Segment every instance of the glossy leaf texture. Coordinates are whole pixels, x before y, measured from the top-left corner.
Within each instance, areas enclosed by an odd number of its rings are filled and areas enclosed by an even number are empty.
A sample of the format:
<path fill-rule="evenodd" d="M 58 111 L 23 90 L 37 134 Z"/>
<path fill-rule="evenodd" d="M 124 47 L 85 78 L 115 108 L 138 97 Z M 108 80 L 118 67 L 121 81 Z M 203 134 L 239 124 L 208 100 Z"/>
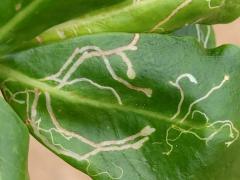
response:
<path fill-rule="evenodd" d="M 94 179 L 128 179 L 132 180 L 149 179 L 153 180 L 164 179 L 238 179 L 240 175 L 238 170 L 240 162 L 239 153 L 240 146 L 239 137 L 240 124 L 239 120 L 240 84 L 240 48 L 235 46 L 225 46 L 209 50 L 205 50 L 195 39 L 152 34 L 137 34 L 112 33 L 96 35 L 85 36 L 35 48 L 6 56 L 0 62 L 1 88 L 7 100 L 16 111 L 27 124 L 35 137 L 67 162 L 86 173 Z"/>
<path fill-rule="evenodd" d="M 76 37 L 81 35 L 106 32 L 126 32 L 137 33 L 141 32 L 146 33 L 146 32 L 155 33 L 169 33 L 188 24 L 193 24 L 197 23 L 204 24 L 212 24 L 228 22 L 233 20 L 240 16 L 240 0 L 208 0 L 204 1 L 200 0 L 172 0 L 168 1 L 164 0 L 130 0 L 130 4 L 113 7 L 108 11 L 102 10 L 91 13 L 85 16 L 74 19 L 53 27 L 36 37 L 35 43 L 46 43 L 60 40 L 72 37 Z"/>
<path fill-rule="evenodd" d="M 209 24 L 224 22 L 228 22 L 240 16 L 240 4 L 239 0 L 209 0 L 205 1 L 199 0 L 172 0 L 168 1 L 162 0 L 119 0 L 115 1 L 109 0 L 72 0 L 68 1 L 62 0 L 35 0 L 23 8 L 19 9 L 19 3 L 15 5 L 19 10 L 13 18 L 8 20 L 0 29 L 0 54 L 3 54 L 25 44 L 29 44 L 28 39 L 36 38 L 29 43 L 32 44 L 47 43 L 81 35 L 103 32 L 155 32 L 166 33 L 182 27 L 186 24 L 197 23 L 205 23 Z M 2 2 L 0 9 L 4 9 L 3 14 L 9 11 L 9 6 Z M 4 17 L 0 21 L 5 21 Z M 43 30 L 47 30 L 41 34 L 40 34 Z"/>
<path fill-rule="evenodd" d="M 0 180 L 28 180 L 28 171 L 27 167 L 28 147 L 29 138 L 28 134 L 28 130 L 21 120 L 16 114 L 9 106 L 1 96 L 0 99 Z"/>

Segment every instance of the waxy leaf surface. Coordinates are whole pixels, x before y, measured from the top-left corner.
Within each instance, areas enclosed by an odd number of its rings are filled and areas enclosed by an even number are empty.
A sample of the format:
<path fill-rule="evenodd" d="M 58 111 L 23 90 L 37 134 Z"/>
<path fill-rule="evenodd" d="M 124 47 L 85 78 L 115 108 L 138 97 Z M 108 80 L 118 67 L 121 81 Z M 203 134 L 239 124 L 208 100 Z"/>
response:
<path fill-rule="evenodd" d="M 238 169 L 240 162 L 239 154 L 240 144 L 239 140 L 240 116 L 239 106 L 240 98 L 240 48 L 235 46 L 225 46 L 210 50 L 206 50 L 195 39 L 152 34 L 137 34 L 112 33 L 80 37 L 31 49 L 3 57 L 0 61 L 0 68 L 1 88 L 6 99 L 28 125 L 33 135 L 50 149 L 72 165 L 86 173 L 94 179 L 149 179 L 153 180 L 164 179 L 238 179 L 240 175 Z"/>
<path fill-rule="evenodd" d="M 169 33 L 186 25 L 198 23 L 203 24 L 209 24 L 224 23 L 232 21 L 240 16 L 240 0 L 167 0 L 129 0 L 128 3 L 124 3 L 113 6 L 107 10 L 94 11 L 94 13 L 89 13 L 88 16 L 82 16 L 53 27 L 37 36 L 34 42 L 38 44 L 42 44 L 78 36 L 89 34 L 107 32 L 122 32 L 141 33 L 139 32 L 148 33 Z"/>

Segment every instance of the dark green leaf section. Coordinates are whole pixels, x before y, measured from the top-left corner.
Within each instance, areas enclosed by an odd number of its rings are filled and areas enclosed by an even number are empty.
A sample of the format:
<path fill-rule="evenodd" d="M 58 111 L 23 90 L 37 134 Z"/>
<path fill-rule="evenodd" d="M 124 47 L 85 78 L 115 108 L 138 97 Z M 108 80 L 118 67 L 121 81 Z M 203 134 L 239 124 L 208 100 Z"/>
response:
<path fill-rule="evenodd" d="M 30 3 L 33 1 L 31 0 L 1 0 L 0 7 L 0 30 L 4 24 L 5 24 L 12 18 L 20 11 Z"/>
<path fill-rule="evenodd" d="M 53 151 L 70 164 L 88 174 L 94 179 L 117 179 L 142 180 L 177 179 L 181 180 L 192 179 L 196 180 L 209 179 L 240 179 L 238 168 L 240 164 L 239 154 L 240 144 L 239 140 L 240 116 L 239 108 L 240 96 L 240 48 L 235 46 L 225 46 L 209 50 L 205 50 L 194 38 L 184 38 L 153 34 L 132 34 L 112 33 L 81 37 L 32 49 L 7 56 L 1 60 L 0 70 L 0 76 L 2 80 L 2 89 L 7 100 L 23 119 L 28 119 L 29 127 L 34 135 Z"/>
<path fill-rule="evenodd" d="M 27 160 L 28 154 L 28 146 L 29 138 L 27 129 L 20 119 L 16 114 L 3 99 L 4 98 L 0 97 L 0 180 L 28 180 Z"/>
<path fill-rule="evenodd" d="M 67 20 L 81 16 L 89 12 L 105 7 L 123 2 L 125 2 L 122 0 L 72 0 L 68 1 L 64 0 L 24 0 L 15 0 L 11 1 L 7 0 L 3 0 L 3 3 L 1 0 L 0 9 L 1 14 L 0 17 L 0 51 L 6 51 L 32 38 L 43 31 L 52 26 L 63 22 Z"/>

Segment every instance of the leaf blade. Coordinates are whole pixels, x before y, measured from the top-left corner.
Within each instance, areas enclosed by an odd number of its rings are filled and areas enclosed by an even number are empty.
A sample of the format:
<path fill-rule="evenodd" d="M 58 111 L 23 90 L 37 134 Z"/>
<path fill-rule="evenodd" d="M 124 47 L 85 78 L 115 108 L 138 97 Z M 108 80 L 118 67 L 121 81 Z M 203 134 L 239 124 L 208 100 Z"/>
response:
<path fill-rule="evenodd" d="M 29 116 L 32 121 L 30 129 L 40 139 L 44 138 L 43 142 L 57 154 L 74 166 L 90 175 L 94 179 L 109 179 L 113 178 L 156 179 L 166 178 L 175 179 L 186 179 L 191 174 L 195 180 L 209 177 L 214 178 L 238 177 L 228 165 L 231 161 L 239 165 L 239 160 L 235 159 L 240 145 L 238 137 L 239 121 L 238 117 L 239 113 L 237 107 L 225 111 L 221 110 L 238 102 L 240 97 L 237 92 L 240 88 L 239 81 L 239 62 L 240 52 L 239 47 L 228 46 L 210 50 L 206 50 L 191 38 L 180 38 L 169 36 L 141 34 L 139 38 L 131 34 L 114 33 L 82 37 L 10 55 L 1 61 L 1 77 L 15 79 L 17 82 L 9 82 L 4 86 L 15 93 L 27 89 L 31 90 L 29 106 L 30 106 Z M 103 49 L 101 53 L 93 49 L 76 57 L 73 62 L 78 62 L 79 58 L 89 57 L 89 61 L 85 62 L 75 70 L 68 82 L 81 78 L 84 82 L 77 84 L 68 84 L 61 88 L 57 87 L 68 70 L 63 68 L 65 63 L 77 48 L 81 49 L 93 47 Z M 185 100 L 181 107 L 181 112 L 175 120 L 170 120 L 178 112 L 177 109 L 181 99 L 176 80 L 181 77 L 187 78 L 180 81 L 185 94 Z M 21 105 L 8 97 L 10 103 L 22 117 L 22 119 L 26 119 L 26 104 Z M 109 57 L 109 62 L 118 78 L 114 78 L 104 62 L 102 53 Z M 123 59 L 119 50 L 125 50 L 134 70 Z M 113 87 L 121 97 L 122 106 L 111 90 L 102 87 Z M 215 165 L 220 156 L 225 157 L 222 164 Z M 22 94 L 14 100 L 25 100 L 26 95 Z M 191 114 L 181 123 L 190 108 Z M 56 72 L 64 72 L 61 77 L 50 75 L 59 74 Z M 120 77 L 132 85 L 119 81 Z M 149 88 L 153 90 L 150 97 L 149 91 L 144 91 Z M 225 169 L 220 172 L 216 169 Z M 204 114 L 209 117 L 208 121 Z M 95 84 L 88 81 L 93 80 Z"/>
<path fill-rule="evenodd" d="M 29 143 L 28 131 L 26 127 L 22 123 L 18 116 L 13 112 L 0 96 L 0 119 L 1 123 L 0 129 L 1 133 L 0 140 L 0 179 L 5 180 L 10 180 L 14 179 L 19 180 L 29 180 L 28 173 L 27 163 L 28 149 L 28 141 Z"/>
<path fill-rule="evenodd" d="M 226 3 L 219 2 L 213 5 L 209 4 L 209 1 L 194 1 L 190 0 L 174 1 L 144 0 L 146 1 L 136 1 L 130 2 L 121 6 L 112 7 L 112 10 L 108 12 L 101 10 L 99 12 L 89 13 L 89 16 L 77 18 L 53 27 L 40 34 L 34 41 L 37 44 L 41 44 L 53 42 L 82 35 L 107 32 L 119 32 L 140 33 L 144 33 L 148 32 L 153 33 L 168 33 L 180 28 L 188 24 L 193 24 L 197 23 L 204 24 L 213 24 L 227 22 L 231 21 L 235 18 L 239 17 L 239 8 L 240 10 L 239 2 L 235 1 L 223 1 Z"/>

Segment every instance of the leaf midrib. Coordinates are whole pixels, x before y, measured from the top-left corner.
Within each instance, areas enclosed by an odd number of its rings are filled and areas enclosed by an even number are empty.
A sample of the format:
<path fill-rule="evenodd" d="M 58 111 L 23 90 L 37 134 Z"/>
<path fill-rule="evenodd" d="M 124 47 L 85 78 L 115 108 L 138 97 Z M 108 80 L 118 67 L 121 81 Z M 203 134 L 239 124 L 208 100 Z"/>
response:
<path fill-rule="evenodd" d="M 27 76 L 20 72 L 12 69 L 6 66 L 0 64 L 0 75 L 1 77 L 10 78 L 17 81 L 18 82 L 34 88 L 37 88 L 43 91 L 47 91 L 48 92 L 56 97 L 61 97 L 61 99 L 64 99 L 71 102 L 74 102 L 88 106 L 95 107 L 101 109 L 111 109 L 118 110 L 124 112 L 129 112 L 149 117 L 155 119 L 167 122 L 168 123 L 180 126 L 197 127 L 199 125 L 195 125 L 186 121 L 182 123 L 180 123 L 180 119 L 171 120 L 171 118 L 160 113 L 133 107 L 132 106 L 122 105 L 106 102 L 99 101 L 92 99 L 83 97 L 74 93 L 61 90 L 60 90 L 45 83 L 39 81 Z"/>

